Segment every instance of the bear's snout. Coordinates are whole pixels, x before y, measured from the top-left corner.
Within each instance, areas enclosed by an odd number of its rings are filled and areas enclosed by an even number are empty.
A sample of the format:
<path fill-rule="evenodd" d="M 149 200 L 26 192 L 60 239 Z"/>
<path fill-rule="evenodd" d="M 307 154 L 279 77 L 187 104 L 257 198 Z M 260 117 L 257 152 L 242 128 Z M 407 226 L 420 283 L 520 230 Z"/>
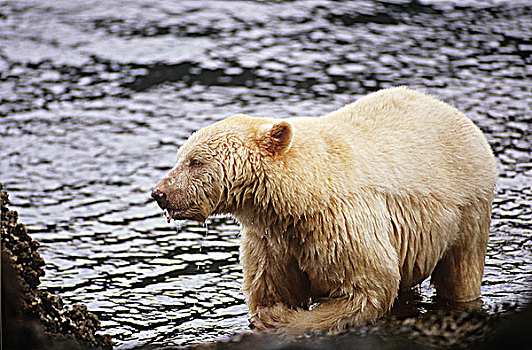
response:
<path fill-rule="evenodd" d="M 156 201 L 161 208 L 162 209 L 167 209 L 168 207 L 167 195 L 163 192 L 156 188 L 156 189 L 153 190 L 151 194 L 151 197 L 156 200 Z"/>

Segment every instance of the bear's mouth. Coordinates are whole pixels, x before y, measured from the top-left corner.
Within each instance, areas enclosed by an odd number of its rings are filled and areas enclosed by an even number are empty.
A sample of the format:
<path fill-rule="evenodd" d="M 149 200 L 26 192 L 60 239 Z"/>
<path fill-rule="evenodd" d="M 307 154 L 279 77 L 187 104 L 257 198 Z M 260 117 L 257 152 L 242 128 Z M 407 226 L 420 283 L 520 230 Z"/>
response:
<path fill-rule="evenodd" d="M 164 210 L 168 224 L 171 220 L 177 220 L 194 219 L 195 216 L 190 211 L 190 209 L 196 204 L 194 201 L 190 201 L 186 203 L 185 204 L 178 207 L 169 207 Z"/>

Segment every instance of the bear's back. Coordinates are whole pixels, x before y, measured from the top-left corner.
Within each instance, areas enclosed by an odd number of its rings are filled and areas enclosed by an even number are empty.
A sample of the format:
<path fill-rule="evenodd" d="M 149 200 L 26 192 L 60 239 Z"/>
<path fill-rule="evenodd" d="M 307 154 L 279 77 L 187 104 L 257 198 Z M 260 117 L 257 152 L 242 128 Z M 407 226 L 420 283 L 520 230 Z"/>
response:
<path fill-rule="evenodd" d="M 491 192 L 496 179 L 495 166 L 491 150 L 480 130 L 463 114 L 455 108 L 428 95 L 402 87 L 378 91 L 323 117 L 317 118 L 294 118 L 292 122 L 302 137 L 294 141 L 313 153 L 322 172 L 329 172 L 329 177 L 347 191 L 355 191 L 359 187 L 372 187 L 386 190 L 446 196 L 461 203 L 466 197 L 477 196 L 472 192 L 481 193 Z"/>

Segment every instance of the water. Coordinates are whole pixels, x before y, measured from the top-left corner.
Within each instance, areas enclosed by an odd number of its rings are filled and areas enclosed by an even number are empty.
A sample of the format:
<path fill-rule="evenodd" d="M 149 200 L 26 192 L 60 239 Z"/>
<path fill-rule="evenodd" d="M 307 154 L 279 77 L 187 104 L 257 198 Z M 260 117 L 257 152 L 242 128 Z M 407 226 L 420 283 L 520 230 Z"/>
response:
<path fill-rule="evenodd" d="M 532 108 L 532 13 L 526 1 L 375 2 L 338 3 L 326 1 L 278 2 L 140 1 L 0 1 L 0 179 L 11 195 L 12 205 L 34 238 L 41 242 L 40 252 L 47 263 L 42 285 L 69 303 L 84 302 L 102 318 L 104 331 L 112 335 L 120 349 L 145 345 L 183 345 L 218 339 L 247 329 L 247 309 L 240 288 L 242 272 L 238 262 L 239 228 L 231 218 L 208 219 L 207 228 L 192 222 L 169 225 L 149 195 L 152 187 L 174 164 L 177 148 L 195 130 L 235 113 L 277 117 L 322 115 L 379 88 L 403 84 L 429 92 L 460 108 L 482 128 L 495 152 L 501 174 L 496 193 L 483 288 L 483 301 L 488 307 L 505 302 L 525 303 L 532 295 L 532 208 Z M 432 291 L 425 282 L 422 288 L 428 301 Z"/>

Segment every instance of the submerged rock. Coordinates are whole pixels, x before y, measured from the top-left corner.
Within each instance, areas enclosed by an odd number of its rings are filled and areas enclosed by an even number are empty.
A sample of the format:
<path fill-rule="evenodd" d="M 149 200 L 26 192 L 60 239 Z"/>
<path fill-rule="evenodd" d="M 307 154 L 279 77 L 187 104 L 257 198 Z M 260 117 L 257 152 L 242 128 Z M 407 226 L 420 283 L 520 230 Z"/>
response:
<path fill-rule="evenodd" d="M 65 306 L 60 298 L 38 288 L 41 278 L 45 273 L 42 267 L 45 263 L 37 251 L 39 246 L 38 242 L 32 240 L 23 224 L 18 223 L 18 213 L 7 208 L 9 201 L 7 192 L 3 191 L 0 183 L 1 235 L 1 262 L 2 272 L 1 276 L 2 294 L 2 346 L 6 349 L 111 349 L 113 340 L 107 335 L 96 334 L 100 329 L 100 323 L 96 315 L 88 311 L 86 305 Z"/>

